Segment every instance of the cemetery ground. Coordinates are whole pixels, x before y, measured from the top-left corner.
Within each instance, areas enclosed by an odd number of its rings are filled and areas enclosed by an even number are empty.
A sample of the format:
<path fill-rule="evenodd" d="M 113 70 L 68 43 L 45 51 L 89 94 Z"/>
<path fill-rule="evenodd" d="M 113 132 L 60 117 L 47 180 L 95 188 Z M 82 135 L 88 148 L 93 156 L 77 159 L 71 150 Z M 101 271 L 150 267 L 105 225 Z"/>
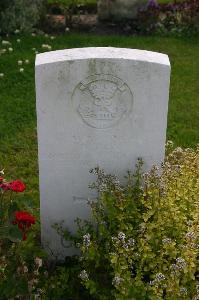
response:
<path fill-rule="evenodd" d="M 5 173 L 7 178 L 19 178 L 26 183 L 27 189 L 25 194 L 18 197 L 27 204 L 39 221 L 39 197 L 38 174 L 36 122 L 34 69 L 35 55 L 38 50 L 39 53 L 47 51 L 52 47 L 52 50 L 71 48 L 102 46 L 106 47 L 110 46 L 150 50 L 168 54 L 170 59 L 172 68 L 168 123 L 167 139 L 173 141 L 175 146 L 187 147 L 191 147 L 195 148 L 199 140 L 199 119 L 198 115 L 199 109 L 199 87 L 198 83 L 199 73 L 199 37 L 182 38 L 153 36 L 153 37 L 100 36 L 89 34 L 78 34 L 68 33 L 60 36 L 42 35 L 16 35 L 3 39 L 11 43 L 7 45 L 1 45 L 0 49 L 6 49 L 6 53 L 1 53 L 0 58 L 0 112 L 1 116 L 0 121 L 0 136 L 1 140 L 0 149 L 0 168 L 5 168 Z M 56 173 L 57 170 L 51 170 Z"/>

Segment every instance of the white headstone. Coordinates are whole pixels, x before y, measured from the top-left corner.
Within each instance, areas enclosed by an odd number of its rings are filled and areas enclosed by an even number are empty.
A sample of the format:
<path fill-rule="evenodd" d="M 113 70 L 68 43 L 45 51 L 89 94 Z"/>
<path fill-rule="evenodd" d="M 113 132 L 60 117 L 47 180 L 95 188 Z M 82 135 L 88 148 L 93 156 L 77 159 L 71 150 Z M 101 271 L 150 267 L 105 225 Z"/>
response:
<path fill-rule="evenodd" d="M 147 7 L 148 0 L 99 0 L 97 1 L 98 5 L 98 18 L 101 20 L 107 20 L 107 19 L 111 20 L 132 19 L 136 17 L 138 10 L 143 9 Z"/>
<path fill-rule="evenodd" d="M 36 86 L 39 156 L 40 191 L 41 213 L 41 231 L 43 244 L 60 258 L 64 253 L 68 255 L 73 254 L 73 249 L 64 249 L 60 237 L 51 226 L 55 223 L 64 220 L 66 225 L 73 233 L 75 229 L 74 218 L 88 218 L 89 211 L 86 199 L 94 197 L 88 186 L 93 180 L 88 170 L 97 166 L 104 168 L 107 173 L 117 174 L 122 179 L 128 169 L 133 169 L 139 156 L 144 159 L 145 169 L 149 169 L 153 164 L 160 164 L 164 159 L 165 144 L 167 123 L 167 112 L 169 93 L 170 67 L 168 56 L 163 54 L 139 50 L 115 48 L 87 48 L 62 50 L 38 54 L 36 60 Z"/>

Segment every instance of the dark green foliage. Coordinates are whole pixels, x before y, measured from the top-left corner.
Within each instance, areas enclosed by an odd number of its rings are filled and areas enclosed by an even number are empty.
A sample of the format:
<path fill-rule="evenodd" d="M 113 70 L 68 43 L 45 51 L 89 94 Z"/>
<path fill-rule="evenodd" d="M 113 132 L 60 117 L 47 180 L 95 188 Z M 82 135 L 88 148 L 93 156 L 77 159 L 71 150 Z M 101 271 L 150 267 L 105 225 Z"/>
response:
<path fill-rule="evenodd" d="M 22 32 L 30 32 L 40 19 L 42 13 L 44 0 L 17 0 L 13 1 L 13 0 L 9 1 L 5 0 L 1 0 L 0 7 L 0 33 L 4 33 L 2 34 L 13 32 L 16 30 L 20 30 Z"/>

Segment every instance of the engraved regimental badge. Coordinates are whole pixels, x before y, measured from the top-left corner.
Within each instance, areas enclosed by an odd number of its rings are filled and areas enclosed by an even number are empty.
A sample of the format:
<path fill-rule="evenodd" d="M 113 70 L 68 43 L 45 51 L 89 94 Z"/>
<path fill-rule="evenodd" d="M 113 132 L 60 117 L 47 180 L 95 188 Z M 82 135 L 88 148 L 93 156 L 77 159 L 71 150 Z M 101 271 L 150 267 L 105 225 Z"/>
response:
<path fill-rule="evenodd" d="M 131 112 L 133 100 L 133 96 L 131 91 L 127 84 L 125 83 L 119 78 L 112 75 L 104 74 L 90 76 L 83 80 L 78 84 L 74 90 L 73 95 L 73 101 L 78 114 L 79 114 L 84 122 L 88 125 L 95 128 L 108 128 L 113 126 L 119 122 L 120 120 L 124 118 Z"/>

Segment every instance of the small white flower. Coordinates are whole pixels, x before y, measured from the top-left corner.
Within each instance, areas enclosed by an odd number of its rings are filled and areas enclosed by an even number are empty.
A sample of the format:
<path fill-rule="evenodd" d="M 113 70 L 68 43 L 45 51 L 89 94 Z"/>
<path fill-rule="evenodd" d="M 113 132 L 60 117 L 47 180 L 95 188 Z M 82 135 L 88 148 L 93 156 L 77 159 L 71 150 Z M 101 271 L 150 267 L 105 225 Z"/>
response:
<path fill-rule="evenodd" d="M 50 39 L 53 40 L 56 38 L 53 36 L 51 36 Z"/>
<path fill-rule="evenodd" d="M 19 70 L 22 74 L 24 72 L 24 68 L 20 68 Z"/>
<path fill-rule="evenodd" d="M 50 35 L 46 34 L 45 33 L 45 37 L 48 37 Z"/>
<path fill-rule="evenodd" d="M 29 60 L 27 58 L 25 61 L 25 64 L 29 64 Z"/>
<path fill-rule="evenodd" d="M 129 249 L 129 245 L 127 243 L 123 243 L 123 245 L 122 245 L 124 249 Z"/>
<path fill-rule="evenodd" d="M 183 268 L 186 266 L 186 263 L 184 259 L 180 257 L 176 259 L 176 263 Z"/>
<path fill-rule="evenodd" d="M 20 67 L 23 63 L 23 61 L 22 60 L 18 60 L 18 65 L 20 65 Z"/>
<path fill-rule="evenodd" d="M 35 54 L 38 54 L 40 52 L 36 51 L 35 50 Z"/>
<path fill-rule="evenodd" d="M 13 52 L 13 48 L 11 47 L 8 48 L 9 52 Z"/>
<path fill-rule="evenodd" d="M 102 192 L 106 192 L 108 188 L 108 187 L 106 183 L 102 183 L 99 188 L 99 191 Z"/>
<path fill-rule="evenodd" d="M 42 44 L 42 48 L 44 49 L 51 50 L 52 48 L 53 47 L 47 44 Z"/>
<path fill-rule="evenodd" d="M 20 43 L 22 41 L 19 39 L 17 39 L 17 43 Z"/>
<path fill-rule="evenodd" d="M 37 35 L 34 33 L 32 33 L 31 36 L 34 37 Z"/>
<path fill-rule="evenodd" d="M 185 295 L 187 295 L 187 289 L 185 287 L 181 287 L 180 290 L 180 294 Z"/>
<path fill-rule="evenodd" d="M 2 40 L 2 45 L 10 45 L 10 42 L 5 40 Z"/>
<path fill-rule="evenodd" d="M 3 78 L 4 77 L 4 73 L 0 73 L 0 78 Z M 0 171 L 1 174 L 5 174 L 1 172 L 3 172 L 4 171 Z"/>
<path fill-rule="evenodd" d="M 4 53 L 2 54 L 6 53 L 7 49 L 6 50 L 5 48 L 1 50 L 1 53 Z"/>
<path fill-rule="evenodd" d="M 70 30 L 69 26 L 68 28 L 67 26 L 65 29 L 65 32 L 69 32 Z"/>
<path fill-rule="evenodd" d="M 187 239 L 193 240 L 197 238 L 197 235 L 193 232 L 187 232 L 189 233 L 185 233 L 187 234 L 185 235 Z"/>
<path fill-rule="evenodd" d="M 177 147 L 174 152 L 178 154 L 179 154 L 183 153 L 183 149 L 181 147 Z"/>
<path fill-rule="evenodd" d="M 89 277 L 87 273 L 86 270 L 82 270 L 79 275 L 80 279 L 84 280 L 82 281 L 86 281 L 90 278 Z"/>
<path fill-rule="evenodd" d="M 121 285 L 120 284 L 123 280 L 124 279 L 118 276 L 115 276 L 112 281 L 112 284 L 115 286 Z"/>
<path fill-rule="evenodd" d="M 172 242 L 171 238 L 164 238 L 162 241 L 163 244 L 171 244 Z"/>
<path fill-rule="evenodd" d="M 199 244 L 197 244 L 191 243 L 190 247 L 191 245 L 191 248 L 195 249 L 199 249 Z"/>
<path fill-rule="evenodd" d="M 35 49 L 37 48 L 32 48 L 33 51 L 37 50 Z"/>
<path fill-rule="evenodd" d="M 124 233 L 123 232 L 119 232 L 118 235 L 118 239 L 122 241 L 124 241 L 126 237 Z"/>
<path fill-rule="evenodd" d="M 128 241 L 128 245 L 132 247 L 135 245 L 135 240 L 132 238 L 131 237 Z"/>
<path fill-rule="evenodd" d="M 160 168 L 158 167 L 160 166 L 154 165 L 154 167 L 153 167 L 155 171 L 159 171 Z"/>
<path fill-rule="evenodd" d="M 163 281 L 167 278 L 163 275 L 165 274 L 159 273 L 157 273 L 154 280 L 149 282 L 149 283 L 151 286 L 156 285 L 161 283 L 162 285 L 162 281 Z"/>
<path fill-rule="evenodd" d="M 17 29 L 13 32 L 16 34 L 18 34 L 20 31 L 21 30 Z"/>
<path fill-rule="evenodd" d="M 169 140 L 168 140 L 166 144 L 168 146 L 173 147 L 174 143 L 173 145 L 173 141 Z"/>
<path fill-rule="evenodd" d="M 163 281 L 161 280 L 165 280 L 165 276 L 161 273 L 157 273 L 159 274 L 156 274 L 155 280 L 158 282 Z"/>
<path fill-rule="evenodd" d="M 183 270 L 186 266 L 186 261 L 182 258 L 180 257 L 176 259 L 176 264 L 172 264 L 171 267 L 174 271 L 179 271 Z"/>
<path fill-rule="evenodd" d="M 0 174 L 4 175 L 5 173 L 4 174 L 4 170 L 3 168 L 0 172 Z M 0 73 L 2 74 L 4 73 Z M 3 76 L 4 76 L 5 75 L 3 75 Z"/>
<path fill-rule="evenodd" d="M 90 234 L 89 233 L 83 236 L 83 242 L 86 247 L 89 247 L 90 245 Z"/>

